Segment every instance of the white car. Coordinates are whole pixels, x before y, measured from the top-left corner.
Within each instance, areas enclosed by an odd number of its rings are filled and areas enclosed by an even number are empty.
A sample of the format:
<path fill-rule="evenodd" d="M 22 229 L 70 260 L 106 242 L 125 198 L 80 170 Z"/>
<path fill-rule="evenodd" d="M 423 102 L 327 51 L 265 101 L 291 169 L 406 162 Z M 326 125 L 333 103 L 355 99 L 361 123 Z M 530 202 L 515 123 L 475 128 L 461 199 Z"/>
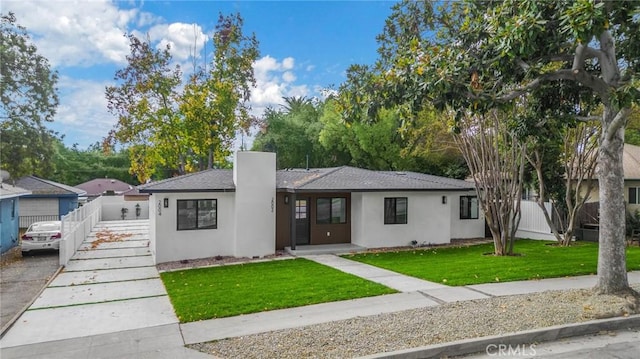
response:
<path fill-rule="evenodd" d="M 61 221 L 47 221 L 45 222 L 36 222 L 31 224 L 25 233 L 21 236 L 21 250 L 23 255 L 28 252 L 42 250 L 59 250 L 59 248 L 61 237 Z"/>

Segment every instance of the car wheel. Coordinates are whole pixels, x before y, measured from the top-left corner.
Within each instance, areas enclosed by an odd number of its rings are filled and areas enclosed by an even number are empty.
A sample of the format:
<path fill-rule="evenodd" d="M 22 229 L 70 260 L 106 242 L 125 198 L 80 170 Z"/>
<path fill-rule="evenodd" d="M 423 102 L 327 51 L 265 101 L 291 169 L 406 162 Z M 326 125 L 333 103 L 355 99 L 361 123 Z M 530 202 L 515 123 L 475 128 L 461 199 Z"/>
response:
<path fill-rule="evenodd" d="M 22 256 L 23 257 L 27 256 L 29 252 L 27 251 L 23 251 L 21 252 Z"/>

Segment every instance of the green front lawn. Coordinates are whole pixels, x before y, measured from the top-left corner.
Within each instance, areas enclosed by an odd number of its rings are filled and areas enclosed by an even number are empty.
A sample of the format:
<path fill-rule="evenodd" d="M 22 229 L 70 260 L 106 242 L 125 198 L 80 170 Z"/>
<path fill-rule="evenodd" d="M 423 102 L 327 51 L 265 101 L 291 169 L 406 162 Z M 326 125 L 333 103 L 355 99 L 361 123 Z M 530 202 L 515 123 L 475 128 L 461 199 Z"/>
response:
<path fill-rule="evenodd" d="M 191 322 L 205 319 L 225 317 L 271 310 L 395 293 L 395 290 L 305 259 L 293 259 L 196 269 L 161 273 L 161 277 L 180 322 Z"/>
<path fill-rule="evenodd" d="M 493 243 L 477 245 L 467 247 L 419 249 L 408 251 L 402 251 L 347 255 L 342 257 L 431 281 L 454 286 L 509 281 L 594 274 L 597 268 L 598 244 L 590 242 L 577 242 L 570 247 L 561 247 L 546 245 L 553 242 L 533 240 L 517 240 L 514 246 L 514 252 L 521 255 L 500 257 L 484 254 L 493 252 Z M 640 270 L 640 246 L 627 247 L 627 270 Z"/>

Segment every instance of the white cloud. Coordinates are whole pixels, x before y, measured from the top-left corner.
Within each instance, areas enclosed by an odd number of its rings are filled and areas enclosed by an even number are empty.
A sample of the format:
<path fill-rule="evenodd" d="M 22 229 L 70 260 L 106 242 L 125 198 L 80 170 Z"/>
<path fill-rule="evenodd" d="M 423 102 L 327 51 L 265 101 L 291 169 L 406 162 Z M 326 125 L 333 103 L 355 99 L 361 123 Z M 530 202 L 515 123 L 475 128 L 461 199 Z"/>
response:
<path fill-rule="evenodd" d="M 105 87 L 111 83 L 105 82 L 73 79 L 62 75 L 58 84 L 60 91 L 60 101 L 55 120 L 50 127 L 71 139 L 70 143 L 79 143 L 81 147 L 85 147 L 105 137 L 115 124 L 117 119 L 107 111 L 107 102 L 105 96 Z"/>
<path fill-rule="evenodd" d="M 288 57 L 284 59 L 282 63 L 282 66 L 284 70 L 290 70 L 294 68 L 295 62 L 293 58 L 292 57 Z"/>
<path fill-rule="evenodd" d="M 293 85 L 297 77 L 292 70 L 295 66 L 295 59 L 291 57 L 284 58 L 281 62 L 268 55 L 257 60 L 254 64 L 254 75 L 256 79 L 256 88 L 252 89 L 251 102 L 253 115 L 260 116 L 267 107 L 277 107 L 284 104 L 283 97 L 295 97 L 308 96 L 310 92 L 306 85 Z"/>
<path fill-rule="evenodd" d="M 293 82 L 296 80 L 296 76 L 290 71 L 287 71 L 283 73 L 282 77 L 284 81 L 288 83 Z"/>
<path fill-rule="evenodd" d="M 152 42 L 158 42 L 157 48 L 164 48 L 170 44 L 172 57 L 177 61 L 183 61 L 189 59 L 192 55 L 195 46 L 197 58 L 209 38 L 198 24 L 176 23 L 168 24 L 156 25 L 149 30 L 149 35 Z"/>
<path fill-rule="evenodd" d="M 140 12 L 137 8 L 121 9 L 117 7 L 120 3 L 103 0 L 95 1 L 65 1 L 5 0 L 3 4 L 3 12 L 14 12 L 17 18 L 17 22 L 27 28 L 40 52 L 48 59 L 54 67 L 90 66 L 95 64 L 114 63 L 123 63 L 129 51 L 127 39 L 123 36 L 127 31 L 130 24 L 142 23 L 149 24 L 154 22 L 157 18 L 153 15 Z"/>

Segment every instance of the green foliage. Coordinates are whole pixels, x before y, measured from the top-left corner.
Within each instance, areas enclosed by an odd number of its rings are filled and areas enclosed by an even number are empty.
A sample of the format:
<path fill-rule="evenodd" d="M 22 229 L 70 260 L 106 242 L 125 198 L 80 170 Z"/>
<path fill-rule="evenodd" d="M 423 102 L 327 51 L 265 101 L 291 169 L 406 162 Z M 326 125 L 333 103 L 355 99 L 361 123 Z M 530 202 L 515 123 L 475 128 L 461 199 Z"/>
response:
<path fill-rule="evenodd" d="M 128 151 L 124 149 L 117 152 L 116 151 L 104 152 L 99 144 L 95 144 L 88 149 L 84 150 L 80 150 L 75 145 L 68 149 L 61 141 L 56 140 L 54 144 L 55 148 L 52 160 L 55 171 L 47 174 L 44 178 L 69 185 L 76 185 L 90 180 L 96 178 L 114 178 L 133 185 L 139 184 L 137 179 L 128 172 L 130 165 Z"/>
<path fill-rule="evenodd" d="M 313 102 L 304 98 L 285 98 L 286 106 L 280 110 L 268 109 L 265 113 L 263 120 L 263 129 L 256 137 L 252 149 L 257 150 L 277 153 L 277 168 L 306 168 L 308 155 L 308 167 L 323 167 L 347 164 L 341 161 L 343 156 L 337 157 L 327 152 L 318 139 L 323 126 L 319 119 L 323 112 L 323 104 Z"/>
<path fill-rule="evenodd" d="M 179 320 L 183 323 L 214 318 L 218 318 L 307 305 L 396 293 L 392 289 L 305 259 L 297 259 L 195 269 L 162 273 L 161 276 Z"/>
<path fill-rule="evenodd" d="M 558 246 L 553 242 L 534 240 L 517 240 L 517 256 L 493 256 L 493 244 L 486 244 L 452 248 L 428 248 L 404 251 L 347 255 L 343 257 L 430 281 L 454 286 L 560 277 L 594 274 L 597 268 L 598 243 L 577 242 L 571 247 Z M 627 262 L 629 270 L 640 270 L 640 247 L 627 247 Z"/>
<path fill-rule="evenodd" d="M 220 15 L 213 38 L 214 52 L 212 62 L 206 67 L 210 70 L 197 69 L 186 84 L 182 84 L 182 74 L 178 66 L 173 66 L 169 47 L 162 49 L 155 49 L 148 40 L 142 41 L 133 35 L 128 35 L 131 53 L 127 58 L 128 66 L 116 72 L 115 79 L 120 84 L 106 88 L 109 111 L 118 117 L 118 123 L 108 138 L 109 143 L 119 142 L 129 146 L 131 165 L 130 172 L 136 175 L 141 183 L 153 177 L 165 177 L 169 172 L 177 174 L 225 165 L 237 130 L 247 131 L 254 119 L 249 116 L 247 103 L 250 97 L 250 89 L 255 84 L 252 65 L 258 56 L 258 43 L 255 36 L 247 37 L 242 34 L 243 19 L 238 14 L 229 16 Z"/>
<path fill-rule="evenodd" d="M 243 21 L 239 14 L 229 16 L 220 15 L 213 39 L 214 55 L 208 70 L 201 68 L 192 75 L 184 90 L 180 104 L 180 109 L 183 113 L 187 134 L 187 143 L 195 158 L 191 166 L 198 169 L 212 168 L 216 163 L 223 163 L 229 155 L 237 131 L 247 132 L 256 121 L 250 116 L 248 102 L 250 98 L 251 88 L 255 83 L 252 65 L 259 56 L 258 43 L 255 35 L 245 36 L 242 31 Z"/>
<path fill-rule="evenodd" d="M 117 142 L 130 145 L 131 173 L 136 175 L 142 184 L 152 177 L 158 165 L 170 166 L 184 169 L 184 162 L 181 157 L 187 150 L 182 134 L 182 125 L 176 102 L 178 95 L 178 88 L 181 82 L 181 73 L 178 67 L 172 68 L 169 47 L 158 49 L 153 48 L 149 41 L 142 41 L 133 35 L 128 35 L 131 53 L 127 56 L 128 66 L 117 71 L 114 79 L 121 84 L 105 88 L 109 111 L 118 117 L 118 123 L 107 140 L 112 143 Z"/>
<path fill-rule="evenodd" d="M 625 142 L 633 145 L 640 146 L 640 107 L 636 105 L 632 107 L 632 111 L 628 118 L 627 127 L 625 130 Z"/>
<path fill-rule="evenodd" d="M 45 127 L 45 123 L 53 121 L 58 102 L 56 85 L 58 78 L 57 72 L 51 70 L 47 59 L 37 53 L 37 48 L 32 43 L 26 29 L 18 24 L 13 13 L 1 14 L 0 41 L 0 71 L 2 78 L 0 82 L 0 99 L 2 103 L 0 114 L 0 133 L 2 137 L 0 144 L 0 166 L 15 178 L 30 174 L 45 176 L 52 170 L 51 159 L 53 152 L 53 142 L 56 137 L 55 133 Z"/>

